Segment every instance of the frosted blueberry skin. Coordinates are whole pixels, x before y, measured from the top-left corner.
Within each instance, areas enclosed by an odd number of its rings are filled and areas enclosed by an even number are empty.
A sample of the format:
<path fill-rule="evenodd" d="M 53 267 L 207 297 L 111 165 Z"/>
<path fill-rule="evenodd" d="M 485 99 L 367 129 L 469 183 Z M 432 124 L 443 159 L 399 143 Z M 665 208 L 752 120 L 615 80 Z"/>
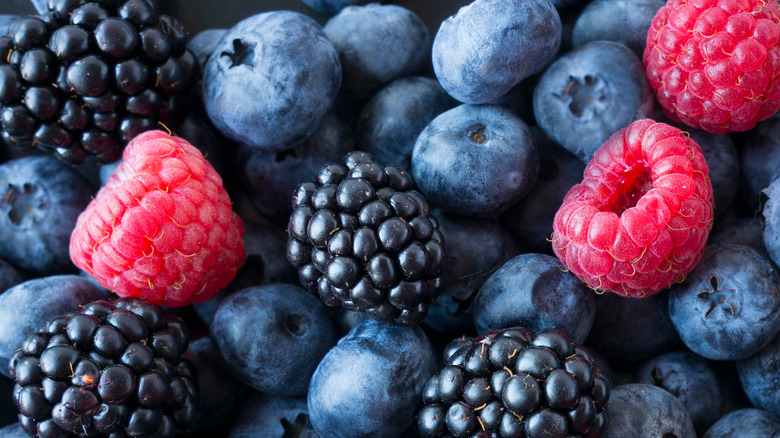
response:
<path fill-rule="evenodd" d="M 652 19 L 657 11 L 666 4 L 666 0 L 629 0 L 625 1 L 603 0 L 594 0 L 587 4 L 577 18 L 572 33 L 572 45 L 577 47 L 592 41 L 605 40 L 618 42 L 625 45 L 641 58 L 644 52 L 647 35 Z"/>
<path fill-rule="evenodd" d="M 770 260 L 753 248 L 742 245 L 723 244 L 706 246 L 702 260 L 689 274 L 683 283 L 673 286 L 669 292 L 669 317 L 685 345 L 696 354 L 712 360 L 739 360 L 753 355 L 770 342 L 780 329 L 780 280 L 776 269 Z"/>
<path fill-rule="evenodd" d="M 80 307 L 92 301 L 110 298 L 110 294 L 95 283 L 78 275 L 64 274 L 31 279 L 10 288 L 0 295 L 0 365 L 0 374 L 10 378 L 10 372 L 7 365 L 16 350 L 20 349 L 27 335 L 42 328 L 52 319 L 70 312 L 78 311 Z"/>
<path fill-rule="evenodd" d="M 412 174 L 420 190 L 432 204 L 449 213 L 475 217 L 487 217 L 503 212 L 518 202 L 530 191 L 536 180 L 539 168 L 539 155 L 527 125 L 511 111 L 495 105 L 471 105 L 463 104 L 441 114 L 432 120 L 418 136 L 412 154 Z"/>
<path fill-rule="evenodd" d="M 204 105 L 210 119 L 222 134 L 235 141 L 269 151 L 284 150 L 301 141 L 315 130 L 335 100 L 341 81 L 341 67 L 336 50 L 324 34 L 320 25 L 311 18 L 295 11 L 271 11 L 250 16 L 232 27 L 222 39 L 207 62 L 204 70 L 202 88 Z"/>
<path fill-rule="evenodd" d="M 432 48 L 432 62 L 436 77 L 450 95 L 461 102 L 473 104 L 487 103 L 499 99 L 524 79 L 542 70 L 557 56 L 561 42 L 561 20 L 555 7 L 548 0 L 477 0 L 459 9 L 457 13 L 442 22 L 434 38 Z"/>
<path fill-rule="evenodd" d="M 421 403 L 424 385 L 436 369 L 436 357 L 430 342 L 420 327 L 385 324 L 368 319 L 356 326 L 332 348 L 319 364 L 311 380 L 308 395 L 308 405 L 310 420 L 317 434 L 322 438 L 397 437 L 413 422 L 418 407 Z"/>
<path fill-rule="evenodd" d="M 768 119 L 758 123 L 755 128 L 745 133 L 739 144 L 740 168 L 740 196 L 747 209 L 748 214 L 752 214 L 759 209 L 760 199 L 760 192 L 769 185 L 780 166 L 780 154 L 776 153 L 780 145 L 780 114 L 776 114 Z"/>
<path fill-rule="evenodd" d="M 228 31 L 228 29 L 218 28 L 212 28 L 203 30 L 197 33 L 190 38 L 187 43 L 187 47 L 192 51 L 201 67 L 204 67 L 207 60 L 220 42 L 222 38 Z"/>
<path fill-rule="evenodd" d="M 544 329 L 553 328 L 566 332 L 576 344 L 582 344 L 590 332 L 596 313 L 594 293 L 571 273 L 562 270 L 558 259 L 549 255 L 528 253 L 519 255 L 506 262 L 487 279 L 474 299 L 473 310 L 474 323 L 478 333 L 515 326 L 524 327 L 534 332 Z"/>
<path fill-rule="evenodd" d="M 716 421 L 704 434 L 702 438 L 727 438 L 750 437 L 769 437 L 776 436 L 780 431 L 780 418 L 766 411 L 755 408 L 741 408 L 728 413 Z"/>
<path fill-rule="evenodd" d="M 323 14 L 330 15 L 336 14 L 347 6 L 360 5 L 368 3 L 376 0 L 300 0 L 305 4 L 316 11 Z"/>
<path fill-rule="evenodd" d="M 355 99 L 363 100 L 371 97 L 377 90 L 394 80 L 421 72 L 430 53 L 431 39 L 427 28 L 421 19 L 409 9 L 396 5 L 384 5 L 377 3 L 371 3 L 364 6 L 347 6 L 324 24 L 323 31 L 338 52 L 343 74 L 340 92 Z"/>
<path fill-rule="evenodd" d="M 337 341 L 336 332 L 325 306 L 318 298 L 296 285 L 280 283 L 274 283 L 244 289 L 229 295 L 221 301 L 214 315 L 210 330 L 210 336 L 227 369 L 242 382 L 264 393 L 284 395 L 305 395 L 312 374 L 319 361 Z"/>
<path fill-rule="evenodd" d="M 752 356 L 736 362 L 737 372 L 742 388 L 753 406 L 768 411 L 776 416 L 780 416 L 780 400 L 777 395 L 778 388 L 777 383 L 780 376 L 780 335 L 777 335 L 769 344 Z"/>
<path fill-rule="evenodd" d="M 593 154 L 613 133 L 634 121 L 651 115 L 653 104 L 653 95 L 647 81 L 642 61 L 624 45 L 609 41 L 596 41 L 581 46 L 556 59 L 542 75 L 534 91 L 533 102 L 534 112 L 538 125 L 550 138 L 587 163 Z"/>
<path fill-rule="evenodd" d="M 652 385 L 637 383 L 629 383 L 612 388 L 609 401 L 606 406 L 609 416 L 607 426 L 602 436 L 612 438 L 657 437 L 696 438 L 693 423 L 683 404 L 668 391 Z"/>
<path fill-rule="evenodd" d="M 285 396 L 276 396 L 259 393 L 255 393 L 238 409 L 238 413 L 230 428 L 227 438 L 252 438 L 264 436 L 275 437 L 297 437 L 304 438 L 316 436 L 308 417 L 306 402 L 306 396 L 289 397 Z"/>
<path fill-rule="evenodd" d="M 385 164 L 395 164 L 405 169 L 411 169 L 411 156 L 415 141 L 420 133 L 430 121 L 443 112 L 452 108 L 458 104 L 443 89 L 435 79 L 419 76 L 410 76 L 393 81 L 374 95 L 361 110 L 357 123 L 355 133 L 356 148 L 369 153 L 379 162 Z"/>
<path fill-rule="evenodd" d="M 26 431 L 22 429 L 21 425 L 17 420 L 15 422 L 4 427 L 0 428 L 0 438 L 25 438 L 29 437 Z M 15 405 L 12 409 L 16 410 Z"/>

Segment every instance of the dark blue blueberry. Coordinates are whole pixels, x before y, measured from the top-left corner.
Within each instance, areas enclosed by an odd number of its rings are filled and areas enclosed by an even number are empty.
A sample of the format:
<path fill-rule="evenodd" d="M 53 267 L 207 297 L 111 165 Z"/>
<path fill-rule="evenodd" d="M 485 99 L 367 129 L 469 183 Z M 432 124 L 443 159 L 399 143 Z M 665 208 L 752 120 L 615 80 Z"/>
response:
<path fill-rule="evenodd" d="M 43 277 L 29 280 L 12 287 L 0 295 L 0 374 L 10 377 L 8 364 L 14 352 L 21 347 L 27 335 L 44 327 L 50 320 L 67 313 L 77 311 L 80 306 L 99 299 L 108 299 L 109 293 L 91 281 L 77 275 L 68 274 Z"/>
<path fill-rule="evenodd" d="M 714 226 L 707 241 L 708 244 L 718 244 L 725 243 L 740 244 L 750 246 L 762 253 L 766 255 L 766 250 L 763 239 L 763 226 L 760 220 L 754 217 L 748 217 L 744 218 L 738 218 L 732 221 L 717 223 Z"/>
<path fill-rule="evenodd" d="M 572 42 L 574 47 L 580 46 L 589 42 L 601 40 L 615 41 L 625 45 L 630 49 L 641 59 L 643 55 L 646 43 L 647 33 L 653 18 L 658 9 L 666 4 L 666 0 L 635 0 L 629 1 L 593 0 L 587 4 L 577 18 L 572 33 Z"/>
<path fill-rule="evenodd" d="M 613 293 L 607 293 L 596 296 L 596 316 L 586 343 L 602 355 L 612 364 L 638 363 L 672 350 L 679 344 L 679 337 L 669 318 L 668 305 L 668 292 L 663 291 L 643 299 L 626 298 Z"/>
<path fill-rule="evenodd" d="M 758 214 L 762 224 L 764 246 L 772 261 L 777 265 L 780 263 L 780 201 L 780 178 L 776 175 L 771 181 L 767 187 L 762 190 L 759 195 L 760 203 Z"/>
<path fill-rule="evenodd" d="M 325 163 L 340 161 L 354 146 L 351 130 L 333 112 L 329 112 L 315 132 L 301 143 L 290 149 L 276 152 L 266 151 L 250 146 L 239 146 L 236 156 L 236 160 L 242 185 L 256 209 L 266 217 L 278 223 L 282 223 L 288 219 L 293 209 L 290 200 L 296 188 L 301 182 L 310 180 Z"/>
<path fill-rule="evenodd" d="M 780 435 L 780 418 L 766 411 L 755 408 L 741 408 L 728 413 L 715 422 L 706 432 L 702 438 L 754 438 L 775 437 Z"/>
<path fill-rule="evenodd" d="M 637 383 L 629 383 L 612 388 L 610 397 L 606 407 L 609 418 L 606 429 L 603 436 L 612 438 L 657 437 L 696 438 L 693 423 L 683 404 L 668 391 L 653 385 Z"/>
<path fill-rule="evenodd" d="M 192 51 L 201 67 L 205 67 L 206 62 L 210 56 L 214 51 L 224 35 L 228 32 L 228 29 L 216 28 L 209 28 L 201 31 L 192 36 L 187 43 L 187 47 Z"/>
<path fill-rule="evenodd" d="M 730 210 L 738 193 L 738 186 L 735 182 L 735 178 L 740 172 L 739 154 L 734 142 L 728 134 L 712 134 L 705 131 L 679 126 L 684 130 L 689 133 L 690 137 L 700 146 L 708 165 L 708 172 L 713 188 L 715 221 L 722 220 Z"/>
<path fill-rule="evenodd" d="M 26 431 L 22 428 L 20 423 L 17 421 L 4 427 L 0 428 L 0 438 L 30 438 Z"/>
<path fill-rule="evenodd" d="M 769 185 L 780 166 L 780 154 L 776 153 L 780 145 L 780 114 L 776 114 L 768 119 L 758 123 L 755 128 L 745 133 L 743 139 L 739 143 L 739 151 L 741 168 L 740 174 L 740 196 L 750 214 L 758 210 L 760 202 L 760 192 Z"/>
<path fill-rule="evenodd" d="M 75 272 L 75 268 L 69 257 L 69 241 L 78 216 L 87 206 L 95 192 L 94 188 L 68 165 L 52 157 L 40 156 L 19 158 L 0 165 L 0 189 L 2 193 L 0 200 L 0 256 L 20 269 L 43 275 L 71 272 Z"/>
<path fill-rule="evenodd" d="M 359 324 L 336 345 L 321 361 L 312 377 L 308 394 L 308 408 L 311 423 L 320 438 L 385 437 L 398 437 L 414 420 L 415 412 L 421 403 L 424 385 L 436 369 L 436 358 L 430 342 L 420 327 L 388 325 L 368 319 Z"/>
<path fill-rule="evenodd" d="M 211 337 L 226 366 L 239 380 L 262 392 L 283 395 L 298 395 L 305 394 L 312 374 L 319 361 L 336 342 L 335 328 L 323 303 L 316 297 L 298 286 L 281 282 L 243 289 L 230 295 L 221 301 L 214 316 L 210 329 Z"/>
<path fill-rule="evenodd" d="M 663 354 L 652 359 L 640 366 L 635 372 L 634 382 L 654 385 L 665 389 L 681 401 L 690 415 L 697 433 L 701 434 L 718 419 L 723 411 L 725 401 L 720 386 L 717 375 L 704 358 L 688 351 L 682 350 Z"/>
<path fill-rule="evenodd" d="M 492 102 L 502 97 L 524 79 L 543 70 L 557 55 L 561 42 L 561 22 L 557 11 L 548 0 L 476 0 L 463 7 L 454 15 L 443 21 L 434 38 L 432 49 L 432 62 L 436 77 L 448 93 L 461 102 L 474 104 Z"/>
<path fill-rule="evenodd" d="M 10 264 L 4 260 L 0 258 L 0 294 L 11 287 L 23 282 L 25 280 L 25 276 L 18 270 Z"/>
<path fill-rule="evenodd" d="M 324 24 L 323 31 L 338 52 L 343 74 L 340 92 L 355 99 L 368 99 L 378 90 L 394 80 L 421 72 L 430 53 L 431 39 L 427 27 L 415 13 L 402 6 L 371 3 L 363 6 L 347 6 Z"/>
<path fill-rule="evenodd" d="M 371 154 L 379 162 L 385 164 L 395 164 L 405 169 L 411 169 L 411 156 L 415 141 L 420 133 L 430 121 L 443 112 L 453 107 L 457 104 L 441 87 L 435 79 L 419 76 L 410 76 L 390 83 L 369 100 L 363 108 L 357 122 L 355 137 L 356 148 Z"/>
<path fill-rule="evenodd" d="M 535 332 L 543 329 L 554 328 L 566 332 L 577 345 L 583 343 L 591 329 L 596 314 L 594 293 L 572 274 L 561 269 L 560 260 L 548 255 L 528 253 L 517 256 L 505 263 L 488 278 L 474 299 L 473 309 L 474 323 L 480 334 L 491 330 L 519 326 Z"/>
<path fill-rule="evenodd" d="M 780 398 L 777 397 L 780 390 L 780 335 L 776 335 L 770 343 L 753 355 L 745 359 L 736 361 L 736 368 L 742 388 L 753 406 L 767 411 L 780 417 Z"/>
<path fill-rule="evenodd" d="M 316 436 L 308 417 L 306 396 L 293 397 L 277 396 L 255 393 L 241 407 L 228 435 L 231 438 L 253 438 L 262 436 L 275 437 L 315 438 Z"/>
<path fill-rule="evenodd" d="M 305 4 L 316 11 L 323 14 L 330 15 L 336 14 L 344 8 L 348 6 L 367 4 L 372 0 L 300 0 Z"/>
<path fill-rule="evenodd" d="M 335 100 L 341 81 L 341 67 L 336 50 L 324 34 L 319 24 L 309 17 L 293 11 L 271 11 L 254 15 L 239 22 L 226 33 L 207 62 L 203 73 L 203 101 L 210 119 L 222 134 L 236 141 L 267 150 L 284 150 L 301 141 L 315 130 Z"/>
<path fill-rule="evenodd" d="M 447 111 L 434 118 L 418 136 L 412 154 L 412 173 L 419 188 L 431 203 L 449 213 L 478 217 L 492 216 L 506 210 L 525 196 L 535 183 L 539 168 L 539 155 L 527 125 L 512 112 L 502 107 L 491 105 L 467 105 L 463 104 Z"/>
<path fill-rule="evenodd" d="M 751 247 L 733 244 L 707 245 L 702 261 L 688 274 L 684 282 L 671 288 L 669 294 L 669 317 L 686 346 L 695 353 L 712 360 L 732 360 L 743 359 L 754 354 L 770 342 L 780 329 L 780 280 L 776 269 L 769 259 Z"/>
<path fill-rule="evenodd" d="M 534 91 L 534 112 L 538 124 L 550 138 L 583 160 L 587 162 L 596 150 L 615 132 L 635 120 L 652 114 L 653 95 L 647 81 L 642 61 L 624 45 L 609 41 L 597 41 L 583 45 L 559 57 L 542 75 Z"/>

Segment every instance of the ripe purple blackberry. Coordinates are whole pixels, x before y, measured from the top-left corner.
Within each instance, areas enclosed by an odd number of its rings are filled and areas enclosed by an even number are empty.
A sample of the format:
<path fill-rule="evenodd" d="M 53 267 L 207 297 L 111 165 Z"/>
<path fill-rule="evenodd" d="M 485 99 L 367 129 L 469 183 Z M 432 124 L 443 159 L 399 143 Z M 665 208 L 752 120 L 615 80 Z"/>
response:
<path fill-rule="evenodd" d="M 55 318 L 37 332 L 29 334 L 10 362 L 10 371 L 14 379 L 13 396 L 22 428 L 30 435 L 44 437 L 86 436 L 93 437 L 173 437 L 177 430 L 187 429 L 192 422 L 197 402 L 196 371 L 192 364 L 181 358 L 189 343 L 189 331 L 179 317 L 164 314 L 160 308 L 142 300 L 123 297 L 115 302 L 95 301 L 86 305 L 78 312 Z"/>
<path fill-rule="evenodd" d="M 40 147 L 67 161 L 77 163 L 92 155 L 101 164 L 118 160 L 125 144 L 137 134 L 163 124 L 174 128 L 185 118 L 187 107 L 185 93 L 199 72 L 199 66 L 193 53 L 186 48 L 187 34 L 176 19 L 160 13 L 156 0 L 48 0 L 48 11 L 40 16 L 29 16 L 14 23 L 8 35 L 0 37 L 0 125 L 4 142 L 13 147 Z"/>
<path fill-rule="evenodd" d="M 430 378 L 423 392 L 424 405 L 418 416 L 419 432 L 425 437 L 461 437 L 543 438 L 598 437 L 605 428 L 607 417 L 605 407 L 610 391 L 609 382 L 584 348 L 574 344 L 564 332 L 551 329 L 539 331 L 536 335 L 523 327 L 490 331 L 475 338 L 465 337 L 454 340 L 444 349 L 445 363 L 441 371 Z"/>
<path fill-rule="evenodd" d="M 316 291 L 325 304 L 333 307 L 340 305 L 351 310 L 364 311 L 372 318 L 381 322 L 409 325 L 420 323 L 427 314 L 429 305 L 438 294 L 444 251 L 443 237 L 424 197 L 415 189 L 411 174 L 394 165 L 380 165 L 366 152 L 354 151 L 346 156 L 343 163 L 330 163 L 319 169 L 314 182 L 301 182 L 292 198 L 293 209 L 288 226 L 287 258 L 298 270 L 301 284 L 312 292 Z"/>

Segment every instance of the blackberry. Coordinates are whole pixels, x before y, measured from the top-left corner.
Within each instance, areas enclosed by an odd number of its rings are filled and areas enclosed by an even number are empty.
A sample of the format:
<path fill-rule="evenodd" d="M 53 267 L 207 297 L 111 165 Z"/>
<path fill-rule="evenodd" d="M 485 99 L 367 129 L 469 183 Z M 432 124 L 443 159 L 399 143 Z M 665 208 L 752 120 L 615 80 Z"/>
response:
<path fill-rule="evenodd" d="M 319 170 L 314 181 L 300 183 L 292 198 L 293 211 L 288 226 L 287 258 L 298 269 L 300 284 L 319 295 L 325 304 L 365 312 L 372 318 L 381 322 L 409 325 L 420 323 L 427 314 L 429 305 L 438 294 L 444 253 L 444 241 L 437 221 L 431 214 L 427 201 L 415 188 L 411 174 L 394 165 L 380 165 L 366 152 L 354 151 L 346 156 L 343 163 L 329 163 Z"/>
<path fill-rule="evenodd" d="M 115 302 L 95 301 L 84 306 L 80 312 L 68 314 L 54 319 L 37 332 L 29 334 L 10 362 L 10 371 L 14 379 L 13 396 L 22 428 L 30 435 L 44 437 L 86 436 L 93 437 L 173 437 L 177 430 L 187 429 L 192 422 L 197 401 L 196 372 L 194 366 L 182 357 L 189 343 L 189 331 L 179 317 L 164 314 L 160 308 L 142 300 L 123 297 Z"/>
<path fill-rule="evenodd" d="M 553 329 L 542 330 L 534 334 L 523 327 L 489 331 L 475 338 L 463 337 L 453 341 L 444 349 L 445 361 L 442 370 L 430 378 L 423 391 L 423 406 L 418 416 L 418 428 L 423 437 L 457 437 L 550 438 L 599 437 L 605 428 L 607 419 L 605 407 L 610 391 L 609 381 L 584 347 L 575 345 L 564 332 Z"/>
<path fill-rule="evenodd" d="M 196 80 L 200 70 L 195 55 L 186 47 L 187 35 L 180 23 L 171 17 L 160 13 L 155 0 L 48 0 L 48 12 L 38 16 L 29 16 L 14 22 L 7 36 L 0 37 L 0 125 L 3 141 L 13 148 L 37 147 L 49 151 L 68 162 L 77 163 L 92 155 L 100 164 L 118 160 L 126 143 L 138 134 L 162 124 L 172 128 L 178 126 L 186 116 L 187 98 L 185 93 Z"/>

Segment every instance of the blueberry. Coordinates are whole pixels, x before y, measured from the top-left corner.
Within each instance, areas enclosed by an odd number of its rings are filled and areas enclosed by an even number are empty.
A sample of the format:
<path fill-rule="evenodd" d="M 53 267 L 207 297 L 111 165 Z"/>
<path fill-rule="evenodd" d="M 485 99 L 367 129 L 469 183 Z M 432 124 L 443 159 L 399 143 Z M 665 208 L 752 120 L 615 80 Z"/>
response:
<path fill-rule="evenodd" d="M 646 437 L 661 437 L 696 438 L 693 423 L 683 404 L 669 392 L 656 386 L 638 383 L 631 383 L 617 386 L 613 388 L 606 407 L 609 417 L 606 429 L 603 436 L 613 438 Z"/>
<path fill-rule="evenodd" d="M 75 268 L 69 257 L 68 249 L 70 236 L 75 226 L 78 215 L 85 209 L 95 192 L 94 188 L 68 165 L 51 156 L 17 158 L 0 165 L 0 186 L 2 190 L 0 201 L 0 256 L 19 268 L 41 275 L 75 272 Z"/>
<path fill-rule="evenodd" d="M 0 428 L 0 438 L 25 438 L 29 437 L 26 431 L 22 428 L 20 423 L 17 421 L 4 427 Z"/>
<path fill-rule="evenodd" d="M 605 40 L 622 43 L 630 49 L 641 59 L 645 48 L 648 29 L 657 10 L 666 4 L 665 0 L 635 0 L 627 1 L 593 0 L 587 4 L 577 18 L 572 33 L 572 46 L 577 47 L 592 41 Z"/>
<path fill-rule="evenodd" d="M 305 394 L 311 376 L 318 362 L 336 342 L 335 327 L 321 301 L 298 286 L 281 283 L 274 283 L 244 289 L 230 295 L 221 301 L 217 309 L 210 329 L 211 337 L 226 366 L 239 380 L 260 391 L 271 394 L 292 395 Z"/>
<path fill-rule="evenodd" d="M 461 102 L 475 104 L 492 102 L 503 96 L 524 79 L 543 70 L 557 55 L 561 42 L 561 22 L 558 13 L 548 0 L 476 0 L 463 7 L 454 15 L 443 21 L 434 38 L 432 48 L 432 62 L 436 77 L 448 93 Z"/>
<path fill-rule="evenodd" d="M 766 257 L 753 248 L 743 245 L 724 244 L 707 246 L 703 257 L 699 263 L 689 274 L 684 282 L 671 288 L 669 294 L 669 313 L 670 319 L 685 345 L 695 353 L 712 360 L 732 360 L 743 359 L 752 355 L 770 342 L 780 329 L 780 279 L 775 267 Z"/>
<path fill-rule="evenodd" d="M 705 131 L 686 127 L 685 130 L 690 136 L 701 148 L 708 165 L 709 175 L 713 188 L 715 221 L 723 219 L 730 209 L 737 195 L 739 185 L 734 182 L 735 175 L 740 173 L 739 155 L 735 143 L 728 134 L 712 134 Z"/>
<path fill-rule="evenodd" d="M 704 434 L 702 438 L 745 438 L 774 437 L 780 435 L 780 418 L 770 413 L 760 409 L 754 408 L 741 408 L 728 413 L 716 421 Z"/>
<path fill-rule="evenodd" d="M 776 265 L 780 262 L 780 209 L 777 202 L 780 195 L 780 178 L 775 175 L 768 186 L 759 192 L 760 204 L 758 213 L 763 227 L 763 240 L 765 248 L 771 259 Z"/>
<path fill-rule="evenodd" d="M 230 429 L 228 438 L 252 438 L 260 436 L 312 438 L 316 436 L 308 417 L 306 397 L 277 396 L 255 393 L 243 405 L 238 412 L 237 416 Z"/>
<path fill-rule="evenodd" d="M 710 234 L 707 243 L 709 244 L 724 243 L 741 244 L 753 247 L 753 248 L 766 255 L 766 250 L 763 239 L 763 226 L 760 220 L 754 217 L 747 217 L 745 218 L 739 218 L 728 222 L 716 223 Z"/>
<path fill-rule="evenodd" d="M 67 274 L 31 279 L 10 288 L 0 295 L 0 364 L 8 364 L 15 351 L 21 347 L 27 335 L 40 329 L 52 319 L 64 314 L 78 310 L 79 306 L 101 299 L 107 299 L 109 294 L 93 282 L 77 275 Z M 4 365 L 0 367 L 0 374 L 10 377 L 8 366 Z"/>
<path fill-rule="evenodd" d="M 299 142 L 314 131 L 334 102 L 341 80 L 341 67 L 336 50 L 324 34 L 321 27 L 311 18 L 293 11 L 272 11 L 254 15 L 239 22 L 226 33 L 207 62 L 203 73 L 203 101 L 210 119 L 222 134 L 236 141 L 254 146 L 264 150 L 284 150 Z"/>
<path fill-rule="evenodd" d="M 192 51 L 201 67 L 205 67 L 206 62 L 210 56 L 214 51 L 224 35 L 228 32 L 228 29 L 216 28 L 209 28 L 201 31 L 192 36 L 187 43 L 187 47 Z"/>
<path fill-rule="evenodd" d="M 17 417 L 18 410 L 15 404 L 13 394 L 13 389 L 14 382 L 4 376 L 0 376 L 0 428 L 6 425 L 13 423 L 18 424 L 18 415 Z M 3 437 L 3 429 L 0 429 L 0 437 Z"/>
<path fill-rule="evenodd" d="M 780 114 L 777 114 L 757 124 L 755 128 L 745 133 L 743 139 L 739 143 L 739 151 L 741 168 L 740 174 L 740 195 L 750 213 L 754 212 L 759 209 L 760 199 L 760 192 L 769 185 L 780 166 L 780 155 L 776 152 L 780 144 Z"/>
<path fill-rule="evenodd" d="M 356 148 L 369 153 L 379 162 L 386 164 L 395 164 L 406 169 L 411 169 L 411 156 L 415 141 L 420 133 L 430 121 L 443 112 L 454 107 L 456 103 L 441 87 L 435 79 L 419 76 L 410 76 L 393 81 L 374 95 L 365 105 L 360 113 L 356 126 L 355 137 Z"/>
<path fill-rule="evenodd" d="M 492 216 L 506 210 L 525 196 L 533 185 L 537 177 L 539 166 L 539 155 L 527 125 L 511 111 L 495 105 L 468 105 L 464 104 L 447 111 L 434 118 L 418 136 L 412 154 L 412 173 L 419 188 L 431 203 L 450 213 L 478 217 Z"/>
<path fill-rule="evenodd" d="M 368 99 L 378 90 L 391 81 L 420 72 L 429 54 L 431 39 L 426 26 L 414 12 L 402 6 L 371 3 L 363 6 L 347 6 L 325 24 L 323 31 L 338 52 L 343 74 L 340 93 L 358 99 Z"/>
<path fill-rule="evenodd" d="M 676 351 L 660 355 L 646 362 L 635 371 L 634 382 L 654 385 L 665 389 L 681 401 L 690 415 L 697 433 L 701 434 L 720 417 L 724 407 L 724 399 L 717 376 L 706 360 L 702 357 L 688 351 Z"/>
<path fill-rule="evenodd" d="M 780 380 L 780 335 L 774 337 L 769 344 L 750 357 L 736 361 L 736 370 L 743 390 L 754 407 L 763 409 L 775 415 L 780 417 L 780 400 L 777 396 Z"/>
<path fill-rule="evenodd" d="M 606 140 L 615 132 L 633 121 L 651 114 L 653 103 L 653 95 L 647 81 L 642 61 L 624 45 L 609 41 L 596 41 L 581 46 L 559 57 L 543 73 L 534 91 L 533 105 L 537 123 L 550 138 L 586 162 L 601 145 Z"/>
<path fill-rule="evenodd" d="M 594 293 L 572 274 L 561 270 L 559 260 L 549 255 L 528 253 L 519 255 L 506 262 L 487 279 L 474 299 L 473 309 L 474 321 L 477 331 L 481 333 L 496 329 L 521 326 L 533 331 L 537 331 L 548 328 L 555 328 L 566 332 L 576 344 L 582 343 L 586 338 L 594 321 L 595 311 Z"/>
<path fill-rule="evenodd" d="M 436 360 L 430 341 L 418 326 L 398 326 L 381 323 L 368 319 L 354 327 L 320 362 L 311 380 L 308 395 L 308 405 L 310 420 L 317 434 L 323 438 L 380 437 L 397 437 L 412 423 L 418 406 L 422 401 L 422 388 L 436 369 Z"/>
<path fill-rule="evenodd" d="M 372 0 L 300 0 L 305 4 L 316 11 L 323 14 L 332 15 L 337 13 L 347 6 L 358 5 L 369 3 Z"/>

